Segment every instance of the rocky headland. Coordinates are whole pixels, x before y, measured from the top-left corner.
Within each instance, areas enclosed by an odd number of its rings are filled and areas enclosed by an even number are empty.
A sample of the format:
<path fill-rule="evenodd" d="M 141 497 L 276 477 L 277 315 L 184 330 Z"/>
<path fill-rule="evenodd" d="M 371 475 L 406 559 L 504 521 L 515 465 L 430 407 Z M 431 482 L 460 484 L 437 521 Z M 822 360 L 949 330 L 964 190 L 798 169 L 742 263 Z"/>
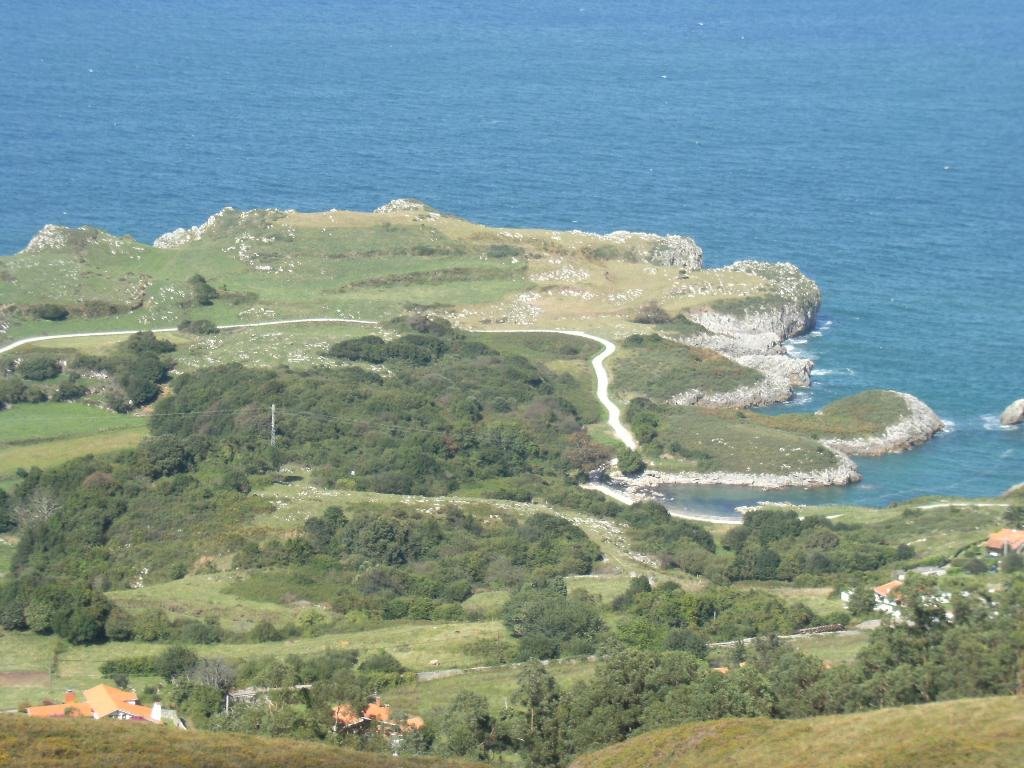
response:
<path fill-rule="evenodd" d="M 823 440 L 824 444 L 830 448 L 848 455 L 875 456 L 905 451 L 924 443 L 945 427 L 943 421 L 930 407 L 914 396 L 906 393 L 893 392 L 903 399 L 907 407 L 907 413 L 903 418 L 888 427 L 882 434 L 853 438 L 835 438 Z"/>

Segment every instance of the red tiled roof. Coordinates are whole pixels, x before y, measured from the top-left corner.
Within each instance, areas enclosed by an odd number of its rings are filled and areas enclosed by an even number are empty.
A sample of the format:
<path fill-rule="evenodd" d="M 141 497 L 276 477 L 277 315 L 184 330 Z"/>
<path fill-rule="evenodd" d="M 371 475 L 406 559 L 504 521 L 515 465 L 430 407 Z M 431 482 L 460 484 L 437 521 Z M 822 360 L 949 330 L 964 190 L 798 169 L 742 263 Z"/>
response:
<path fill-rule="evenodd" d="M 1001 551 L 1006 547 L 1015 551 L 1020 550 L 1024 545 L 1024 531 L 1006 528 L 991 534 L 990 534 L 986 542 L 986 547 L 990 549 L 996 549 Z"/>
<path fill-rule="evenodd" d="M 336 722 L 346 726 L 351 725 L 357 722 L 361 719 L 354 711 L 350 705 L 346 704 L 341 704 L 333 709 L 333 715 Z"/>
<path fill-rule="evenodd" d="M 892 596 L 895 597 L 894 592 L 898 592 L 900 587 L 902 586 L 902 582 L 898 580 L 894 580 L 885 584 L 875 587 L 873 591 L 877 595 L 884 598 Z"/>
<path fill-rule="evenodd" d="M 133 691 L 124 691 L 108 685 L 101 684 L 82 692 L 86 701 L 75 701 L 72 694 L 65 695 L 65 703 L 30 707 L 26 711 L 29 716 L 40 717 L 86 716 L 96 718 L 107 717 L 119 712 L 133 717 L 155 722 L 152 717 L 152 709 L 138 704 L 137 694 Z"/>

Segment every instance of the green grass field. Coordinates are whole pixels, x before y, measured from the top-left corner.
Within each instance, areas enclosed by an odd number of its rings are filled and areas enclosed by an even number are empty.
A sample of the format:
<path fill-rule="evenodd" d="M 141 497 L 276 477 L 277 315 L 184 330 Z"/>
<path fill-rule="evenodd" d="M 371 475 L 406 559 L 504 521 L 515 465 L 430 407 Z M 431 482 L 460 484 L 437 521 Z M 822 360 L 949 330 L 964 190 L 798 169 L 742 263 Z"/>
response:
<path fill-rule="evenodd" d="M 473 641 L 507 639 L 507 631 L 498 621 L 480 622 L 392 622 L 385 625 L 348 632 L 262 643 L 219 644 L 212 646 L 195 646 L 198 654 L 230 660 L 238 660 L 262 656 L 309 655 L 328 649 L 355 649 L 365 652 L 384 650 L 396 656 L 410 670 L 428 670 L 436 660 L 438 668 L 462 668 L 480 665 L 485 660 L 471 652 Z M 64 690 L 88 688 L 100 681 L 99 667 L 105 660 L 127 656 L 151 655 L 162 651 L 166 646 L 159 643 L 129 642 L 109 642 L 103 645 L 70 647 L 60 654 L 58 668 L 51 685 L 48 673 L 55 645 L 54 638 L 23 632 L 0 631 L 0 658 L 4 659 L 3 670 L 0 674 L 0 710 L 17 707 L 24 703 L 61 696 Z"/>
<path fill-rule="evenodd" d="M 5 281 L 0 284 L 0 303 L 9 306 L 10 338 L 65 332 L 175 326 L 184 317 L 224 323 L 317 316 L 385 320 L 406 312 L 428 309 L 459 314 L 463 326 L 506 323 L 594 328 L 625 337 L 636 326 L 631 321 L 639 306 L 655 299 L 671 313 L 723 300 L 759 302 L 778 291 L 771 276 L 728 270 L 702 270 L 681 278 L 676 267 L 637 264 L 657 245 L 638 237 L 605 238 L 578 232 L 490 228 L 422 207 L 414 210 L 367 213 L 336 211 L 313 213 L 228 210 L 217 216 L 200 239 L 166 250 L 91 229 L 55 229 L 48 244 L 5 259 Z M 191 298 L 186 280 L 197 272 L 223 294 L 210 307 L 183 307 Z M 72 316 L 62 321 L 33 319 L 30 308 L 43 303 L 56 303 L 68 308 Z M 85 317 L 85 301 L 119 305 L 119 315 Z"/>
<path fill-rule="evenodd" d="M 79 403 L 48 402 L 36 404 L 19 404 L 0 411 L 0 483 L 14 481 L 16 469 L 34 466 L 49 467 L 82 455 L 101 453 L 133 447 L 148 433 L 145 416 L 120 414 Z"/>
<path fill-rule="evenodd" d="M 719 471 L 785 474 L 797 471 L 821 470 L 834 466 L 835 457 L 817 442 L 811 438 L 766 426 L 744 415 L 743 411 L 713 410 L 690 406 L 666 406 L 658 410 L 658 440 L 670 447 L 671 455 L 650 459 L 654 468 L 670 471 Z"/>
<path fill-rule="evenodd" d="M 736 719 L 702 722 L 650 732 L 576 759 L 572 768 L 706 768 L 710 766 L 743 766 L 749 768 L 1015 768 L 1020 765 L 1024 739 L 1024 699 L 1003 697 L 954 701 L 843 715 L 792 720 Z"/>
<path fill-rule="evenodd" d="M 866 646 L 869 638 L 870 631 L 851 633 L 809 635 L 805 637 L 795 638 L 788 641 L 799 650 L 816 657 L 829 664 L 836 665 L 852 662 L 860 651 Z"/>
<path fill-rule="evenodd" d="M 907 415 L 908 409 L 905 400 L 896 393 L 883 390 L 870 390 L 833 402 L 826 406 L 818 413 L 797 413 L 774 415 L 751 413 L 748 417 L 756 422 L 795 433 L 818 437 L 853 438 L 869 435 L 878 435 Z"/>
<path fill-rule="evenodd" d="M 460 693 L 470 690 L 486 698 L 492 711 L 501 711 L 517 688 L 518 678 L 522 671 L 522 665 L 510 665 L 500 668 L 480 670 L 468 670 L 462 674 L 429 681 L 416 681 L 388 690 L 385 700 L 398 710 L 422 715 L 430 722 L 436 722 L 442 713 Z M 568 688 L 577 682 L 591 680 L 596 664 L 583 660 L 567 660 L 548 664 L 546 668 L 563 688 Z"/>
<path fill-rule="evenodd" d="M 715 352 L 676 343 L 655 335 L 631 336 L 620 345 L 619 350 L 611 359 L 612 389 L 619 401 L 625 403 L 636 397 L 647 397 L 657 401 L 666 401 L 676 395 L 692 390 L 708 393 L 726 392 L 759 382 L 763 377 L 758 371 L 737 364 Z"/>
<path fill-rule="evenodd" d="M 132 613 L 150 609 L 162 609 L 172 618 L 186 617 L 203 619 L 208 617 L 218 619 L 223 627 L 230 631 L 248 631 L 258 622 L 266 620 L 278 626 L 297 619 L 310 611 L 327 618 L 328 611 L 305 604 L 284 604 L 265 601 L 247 600 L 230 591 L 233 584 L 248 577 L 245 571 L 229 571 L 223 573 L 195 575 L 138 589 L 111 591 L 106 594 L 115 604 Z"/>

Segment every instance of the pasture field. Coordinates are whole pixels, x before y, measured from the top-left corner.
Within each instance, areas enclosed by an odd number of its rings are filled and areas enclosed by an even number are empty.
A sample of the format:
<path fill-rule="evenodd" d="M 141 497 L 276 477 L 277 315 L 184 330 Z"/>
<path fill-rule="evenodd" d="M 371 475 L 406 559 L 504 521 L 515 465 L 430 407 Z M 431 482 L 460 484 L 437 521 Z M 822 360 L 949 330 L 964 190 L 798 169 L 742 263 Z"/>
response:
<path fill-rule="evenodd" d="M 499 621 L 480 622 L 392 622 L 363 629 L 263 643 L 224 643 L 208 646 L 195 646 L 196 652 L 203 656 L 235 660 L 266 656 L 309 655 L 329 650 L 356 649 L 366 653 L 385 649 L 410 670 L 427 670 L 435 660 L 438 668 L 462 668 L 480 665 L 485 659 L 473 654 L 474 642 L 508 639 L 507 632 Z M 37 702 L 45 698 L 61 697 L 66 689 L 80 690 L 94 685 L 103 679 L 98 669 L 103 662 L 115 658 L 158 654 L 166 648 L 167 644 L 140 642 L 113 642 L 89 646 L 67 646 L 54 638 L 26 632 L 0 631 L 0 658 L 5 659 L 0 681 L 0 710 L 15 708 L 25 702 Z M 50 684 L 49 669 L 58 648 L 56 671 Z"/>
<path fill-rule="evenodd" d="M 646 397 L 658 401 L 666 401 L 678 394 L 693 390 L 709 393 L 729 392 L 742 386 L 755 384 L 763 378 L 762 373 L 738 364 L 713 351 L 679 344 L 656 335 L 636 335 L 624 340 L 610 362 L 614 382 L 612 389 L 619 402 L 626 403 L 634 397 Z"/>
<path fill-rule="evenodd" d="M 852 662 L 860 651 L 866 646 L 869 638 L 870 630 L 850 632 L 814 634 L 789 640 L 798 650 L 816 657 L 827 663 L 834 665 Z"/>
<path fill-rule="evenodd" d="M 404 313 L 427 310 L 448 313 L 466 328 L 494 324 L 587 328 L 621 337 L 633 332 L 636 308 L 655 299 L 672 313 L 717 302 L 758 303 L 773 297 L 777 289 L 769 276 L 727 269 L 701 270 L 682 276 L 678 268 L 642 262 L 656 245 L 641 236 L 604 237 L 585 233 L 486 227 L 418 205 L 378 212 L 221 211 L 204 226 L 202 236 L 165 250 L 91 228 L 49 228 L 33 247 L 5 260 L 5 280 L 0 286 L 0 303 L 9 307 L 10 338 L 62 332 L 174 326 L 182 319 L 207 319 L 218 324 L 315 316 L 385 320 Z M 209 306 L 191 303 L 187 278 L 200 273 L 221 295 Z M 66 307 L 71 314 L 63 321 L 35 319 L 31 308 L 46 302 Z"/>
<path fill-rule="evenodd" d="M 755 422 L 797 433 L 816 437 L 854 438 L 867 435 L 875 435 L 883 433 L 887 427 L 898 422 L 909 413 L 906 401 L 896 393 L 884 390 L 869 390 L 830 403 L 818 412 L 769 415 L 752 412 L 747 416 Z"/>
<path fill-rule="evenodd" d="M 35 404 L 17 404 L 0 412 L 0 484 L 12 484 L 16 479 L 15 470 L 22 468 L 54 466 L 70 459 L 89 454 L 97 454 L 134 447 L 147 433 L 147 419 L 140 415 L 124 415 L 80 403 L 47 402 Z"/>
<path fill-rule="evenodd" d="M 517 687 L 522 665 L 513 664 L 489 669 L 467 670 L 462 674 L 428 681 L 416 681 L 403 684 L 387 691 L 386 701 L 398 710 L 422 715 L 430 722 L 435 722 L 442 713 L 460 693 L 470 690 L 486 698 L 492 711 L 501 711 Z M 590 680 L 595 670 L 595 663 L 582 659 L 553 660 L 545 667 L 564 690 L 577 682 Z"/>
<path fill-rule="evenodd" d="M 667 471 L 720 471 L 746 473 L 750 472 L 779 474 L 827 469 L 835 465 L 835 457 L 815 439 L 766 426 L 748 417 L 745 411 L 707 409 L 693 406 L 664 406 L 657 410 L 659 439 L 672 451 L 669 455 L 656 458 L 652 462 L 655 468 Z"/>

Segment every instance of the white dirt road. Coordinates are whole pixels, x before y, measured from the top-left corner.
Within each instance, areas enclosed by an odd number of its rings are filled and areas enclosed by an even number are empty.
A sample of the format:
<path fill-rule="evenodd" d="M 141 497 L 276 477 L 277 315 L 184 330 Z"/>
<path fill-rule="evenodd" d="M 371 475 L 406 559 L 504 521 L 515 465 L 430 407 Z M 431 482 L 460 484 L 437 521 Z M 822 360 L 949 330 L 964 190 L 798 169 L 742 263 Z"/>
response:
<path fill-rule="evenodd" d="M 617 350 L 615 344 L 609 340 L 582 331 L 554 329 L 532 329 L 494 329 L 469 331 L 476 333 L 550 333 L 574 336 L 597 342 L 604 347 L 603 351 L 593 358 L 592 363 L 597 379 L 596 397 L 608 412 L 608 424 L 616 438 L 630 449 L 636 450 L 638 445 L 633 435 L 622 423 L 620 409 L 610 398 L 608 392 L 609 376 L 604 364 L 605 360 Z M 53 340 L 128 335 L 147 330 L 162 333 L 176 332 L 176 328 L 141 328 L 133 330 L 85 332 L 47 335 L 25 338 L 0 347 L 0 355 L 29 344 Z M 377 321 L 337 318 L 307 318 L 303 319 L 281 320 L 223 325 L 217 327 L 223 330 L 263 327 L 305 323 L 348 323 L 368 325 L 378 325 Z"/>

